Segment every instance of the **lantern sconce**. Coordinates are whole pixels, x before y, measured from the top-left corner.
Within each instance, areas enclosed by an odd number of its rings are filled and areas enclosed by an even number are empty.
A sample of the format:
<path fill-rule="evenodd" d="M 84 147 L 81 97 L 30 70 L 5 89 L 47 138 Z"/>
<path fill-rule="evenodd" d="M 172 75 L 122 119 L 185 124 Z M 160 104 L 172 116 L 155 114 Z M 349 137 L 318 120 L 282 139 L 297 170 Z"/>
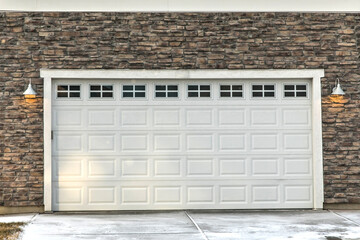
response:
<path fill-rule="evenodd" d="M 36 98 L 37 93 L 36 92 L 33 88 L 31 83 L 31 79 L 27 88 L 23 94 L 25 98 L 30 99 Z"/>
<path fill-rule="evenodd" d="M 337 77 L 337 81 L 335 81 L 335 86 L 332 90 L 332 91 L 331 95 L 334 96 L 341 96 L 345 95 L 345 93 L 342 89 L 340 85 L 340 82 L 338 78 Z"/>

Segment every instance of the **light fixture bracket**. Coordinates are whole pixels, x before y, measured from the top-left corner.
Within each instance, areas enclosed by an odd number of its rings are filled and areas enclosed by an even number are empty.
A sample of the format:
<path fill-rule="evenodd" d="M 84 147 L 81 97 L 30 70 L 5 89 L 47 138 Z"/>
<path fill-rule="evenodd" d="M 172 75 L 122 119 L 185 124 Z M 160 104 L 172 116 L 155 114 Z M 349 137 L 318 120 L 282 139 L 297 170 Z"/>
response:
<path fill-rule="evenodd" d="M 342 89 L 340 85 L 340 82 L 338 78 L 335 83 L 335 86 L 332 90 L 331 96 L 332 95 L 345 95 L 345 93 Z"/>

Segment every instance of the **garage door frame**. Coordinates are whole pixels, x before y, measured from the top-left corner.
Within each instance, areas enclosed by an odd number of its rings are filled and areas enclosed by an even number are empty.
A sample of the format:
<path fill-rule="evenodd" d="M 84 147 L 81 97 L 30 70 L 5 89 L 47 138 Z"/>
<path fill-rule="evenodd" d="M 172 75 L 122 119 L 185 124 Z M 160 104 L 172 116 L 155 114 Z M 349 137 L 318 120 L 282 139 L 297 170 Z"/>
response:
<path fill-rule="evenodd" d="M 165 79 L 210 80 L 239 80 L 243 79 L 256 81 L 258 79 L 285 79 L 289 80 L 310 79 L 312 83 L 312 120 L 313 176 L 313 185 L 314 209 L 322 209 L 324 193 L 323 186 L 323 171 L 322 148 L 321 91 L 321 77 L 324 77 L 324 69 L 300 70 L 60 70 L 40 69 L 40 75 L 44 80 L 43 96 L 44 106 L 44 197 L 45 212 L 52 211 L 52 186 L 52 146 L 51 142 L 52 122 L 52 81 L 55 79 L 94 79 L 99 80 L 114 79 L 118 80 L 127 79 L 140 79 L 144 80 Z"/>

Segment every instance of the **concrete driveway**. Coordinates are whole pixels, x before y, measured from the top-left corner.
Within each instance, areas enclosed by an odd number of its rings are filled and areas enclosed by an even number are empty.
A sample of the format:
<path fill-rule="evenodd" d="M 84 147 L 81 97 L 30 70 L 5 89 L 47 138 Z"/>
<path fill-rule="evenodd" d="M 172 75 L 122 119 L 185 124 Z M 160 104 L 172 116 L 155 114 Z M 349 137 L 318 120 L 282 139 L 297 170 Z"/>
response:
<path fill-rule="evenodd" d="M 345 239 L 360 240 L 360 211 L 315 211 L 307 210 L 305 211 L 231 211 L 207 212 L 185 211 L 144 213 L 96 214 L 67 214 L 63 213 L 49 214 L 41 214 L 33 217 L 25 229 L 22 239 L 27 240 L 50 240 L 59 239 L 63 240 L 78 239 L 99 239 L 134 240 L 142 239 L 153 240 L 226 240 L 245 239 L 278 240 L 285 239 L 298 240 L 317 239 L 334 240 Z"/>

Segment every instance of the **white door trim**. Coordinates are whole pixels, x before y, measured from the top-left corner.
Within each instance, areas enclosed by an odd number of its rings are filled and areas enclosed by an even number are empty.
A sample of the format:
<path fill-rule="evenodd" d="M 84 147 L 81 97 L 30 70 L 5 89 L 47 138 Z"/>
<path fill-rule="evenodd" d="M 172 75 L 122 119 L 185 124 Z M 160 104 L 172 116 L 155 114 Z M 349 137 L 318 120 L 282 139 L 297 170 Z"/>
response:
<path fill-rule="evenodd" d="M 40 75 L 44 80 L 43 98 L 44 102 L 44 199 L 45 211 L 52 211 L 52 148 L 51 139 L 52 121 L 51 117 L 52 109 L 52 80 L 57 79 L 94 79 L 98 80 L 105 79 L 141 79 L 145 80 L 149 79 L 206 79 L 227 80 L 231 79 L 235 80 L 244 79 L 280 79 L 297 80 L 300 78 L 312 80 L 312 119 L 313 169 L 314 173 L 313 183 L 314 209 L 323 209 L 323 197 L 324 193 L 323 186 L 323 170 L 322 147 L 322 127 L 321 104 L 321 77 L 324 77 L 324 69 L 302 70 L 58 70 L 40 69 Z"/>

